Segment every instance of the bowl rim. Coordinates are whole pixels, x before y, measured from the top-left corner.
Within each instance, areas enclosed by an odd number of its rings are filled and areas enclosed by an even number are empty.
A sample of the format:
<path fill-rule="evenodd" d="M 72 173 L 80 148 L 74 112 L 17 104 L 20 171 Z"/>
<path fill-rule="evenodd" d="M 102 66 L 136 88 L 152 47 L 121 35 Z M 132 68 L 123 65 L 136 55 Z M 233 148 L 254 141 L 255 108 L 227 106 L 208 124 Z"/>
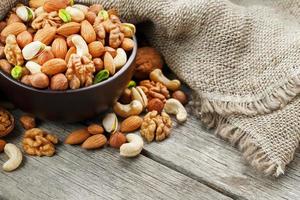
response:
<path fill-rule="evenodd" d="M 97 87 L 100 87 L 116 79 L 126 71 L 131 65 L 133 63 L 136 56 L 137 50 L 137 40 L 135 35 L 133 36 L 134 46 L 132 52 L 124 66 L 111 77 L 99 83 L 91 85 L 90 86 L 76 89 L 70 89 L 62 91 L 58 91 L 49 89 L 37 89 L 33 87 L 26 85 L 17 80 L 13 79 L 12 77 L 1 70 L 0 71 L 0 75 L 4 77 L 8 81 L 12 82 L 20 87 L 24 88 L 25 89 L 40 93 L 55 94 L 60 94 L 71 93 L 82 92 L 88 90 L 93 89 Z"/>

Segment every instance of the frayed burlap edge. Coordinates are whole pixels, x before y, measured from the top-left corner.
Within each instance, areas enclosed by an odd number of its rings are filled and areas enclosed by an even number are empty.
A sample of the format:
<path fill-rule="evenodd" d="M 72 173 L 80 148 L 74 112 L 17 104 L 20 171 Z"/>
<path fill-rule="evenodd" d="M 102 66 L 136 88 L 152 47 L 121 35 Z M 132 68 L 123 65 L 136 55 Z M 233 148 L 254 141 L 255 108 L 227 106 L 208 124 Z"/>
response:
<path fill-rule="evenodd" d="M 199 99 L 201 106 L 199 111 L 201 115 L 205 115 L 213 113 L 223 116 L 234 114 L 242 114 L 250 116 L 261 114 L 266 114 L 279 109 L 283 107 L 291 101 L 300 91 L 300 75 L 298 74 L 288 79 L 276 88 L 268 91 L 258 97 L 248 97 L 228 96 L 222 97 L 211 94 L 195 94 L 201 99 Z"/>

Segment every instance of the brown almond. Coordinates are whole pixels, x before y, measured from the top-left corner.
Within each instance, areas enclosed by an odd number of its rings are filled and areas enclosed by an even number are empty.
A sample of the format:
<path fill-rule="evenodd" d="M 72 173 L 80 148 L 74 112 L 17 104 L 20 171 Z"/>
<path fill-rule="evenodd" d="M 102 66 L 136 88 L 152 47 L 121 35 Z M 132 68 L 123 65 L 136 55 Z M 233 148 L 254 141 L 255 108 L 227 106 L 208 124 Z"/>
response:
<path fill-rule="evenodd" d="M 68 63 L 71 55 L 76 53 L 76 48 L 75 47 L 71 47 L 68 51 L 65 58 L 66 63 Z"/>
<path fill-rule="evenodd" d="M 96 33 L 93 27 L 90 23 L 89 21 L 85 20 L 81 22 L 81 35 L 88 44 L 96 40 Z"/>
<path fill-rule="evenodd" d="M 51 76 L 56 74 L 65 72 L 67 68 L 67 64 L 66 64 L 65 60 L 59 58 L 55 58 L 50 60 L 49 60 L 42 65 L 41 70 L 44 73 Z"/>
<path fill-rule="evenodd" d="M 26 31 L 26 27 L 23 23 L 19 22 L 18 22 L 8 25 L 3 29 L 1 33 L 1 37 L 5 38 L 9 35 L 12 34 L 16 36 L 24 31 Z"/>
<path fill-rule="evenodd" d="M 37 8 L 43 6 L 46 1 L 47 0 L 29 0 L 29 6 L 32 8 Z"/>
<path fill-rule="evenodd" d="M 76 130 L 70 133 L 67 137 L 64 142 L 65 144 L 69 144 L 73 145 L 75 144 L 79 144 L 83 143 L 86 139 L 90 137 L 90 136 L 89 132 L 85 129 L 80 129 Z"/>
<path fill-rule="evenodd" d="M 43 5 L 43 9 L 47 12 L 57 11 L 61 9 L 66 8 L 68 6 L 69 0 L 46 0 Z"/>
<path fill-rule="evenodd" d="M 84 142 L 81 146 L 82 148 L 87 149 L 94 149 L 103 147 L 105 145 L 107 141 L 106 137 L 102 134 L 98 134 L 96 135 L 90 136 L 88 139 L 84 141 Z"/>
<path fill-rule="evenodd" d="M 143 119 L 141 117 L 137 116 L 131 116 L 127 118 L 121 123 L 120 131 L 125 133 L 127 132 L 131 132 L 136 130 L 139 129 L 143 121 Z"/>
<path fill-rule="evenodd" d="M 92 56 L 94 58 L 98 58 L 102 56 L 105 52 L 105 49 L 103 45 L 100 41 L 96 41 L 92 42 L 88 44 L 89 52 Z"/>
<path fill-rule="evenodd" d="M 6 142 L 5 141 L 0 139 L 0 153 L 3 152 L 4 148 L 6 144 Z"/>
<path fill-rule="evenodd" d="M 56 27 L 45 27 L 45 28 L 38 30 L 35 35 L 33 40 L 35 41 L 39 41 L 45 44 L 45 45 L 49 45 L 54 39 L 56 34 Z"/>
<path fill-rule="evenodd" d="M 49 60 L 53 59 L 54 58 L 55 58 L 51 50 L 49 49 L 45 50 L 37 57 L 37 63 L 41 65 L 42 65 Z"/>
<path fill-rule="evenodd" d="M 17 42 L 19 46 L 21 49 L 25 47 L 25 46 L 33 41 L 33 38 L 31 34 L 27 31 L 23 31 L 22 33 L 18 34 L 16 40 L 17 38 Z"/>
<path fill-rule="evenodd" d="M 67 36 L 78 33 L 80 30 L 81 25 L 79 23 L 75 22 L 70 22 L 68 23 L 67 23 L 58 28 L 56 32 L 57 32 L 57 34 L 67 37 Z"/>
<path fill-rule="evenodd" d="M 57 38 L 53 41 L 52 46 L 52 48 L 51 49 L 55 57 L 58 58 L 65 59 L 65 57 L 67 53 L 68 50 L 66 40 L 63 38 Z"/>
<path fill-rule="evenodd" d="M 89 133 L 93 135 L 98 134 L 103 134 L 104 132 L 104 130 L 102 126 L 97 124 L 92 124 L 90 125 L 89 125 L 87 129 Z"/>
<path fill-rule="evenodd" d="M 17 22 L 21 22 L 22 24 L 22 20 L 14 13 L 10 14 L 10 15 L 7 20 L 7 25 L 13 24 Z"/>

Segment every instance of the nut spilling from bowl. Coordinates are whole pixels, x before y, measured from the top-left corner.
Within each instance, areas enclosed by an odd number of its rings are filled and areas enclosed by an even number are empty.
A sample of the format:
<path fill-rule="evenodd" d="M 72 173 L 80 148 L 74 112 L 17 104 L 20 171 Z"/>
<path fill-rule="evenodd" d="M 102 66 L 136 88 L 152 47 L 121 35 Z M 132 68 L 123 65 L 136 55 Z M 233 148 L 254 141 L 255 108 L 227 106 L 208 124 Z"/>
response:
<path fill-rule="evenodd" d="M 71 1 L 48 0 L 36 5 L 31 2 L 28 6 L 21 4 L 12 9 L 7 19 L 14 17 L 15 19 L 14 23 L 9 23 L 1 30 L 1 44 L 4 48 L 4 53 L 7 61 L 5 66 L 0 68 L 7 74 L 10 74 L 11 77 L 29 86 L 39 89 L 63 90 L 76 89 L 89 86 L 104 81 L 112 76 L 126 64 L 128 57 L 134 47 L 133 37 L 136 30 L 134 25 L 129 23 L 123 23 L 117 14 L 114 10 L 104 10 L 102 6 L 98 4 L 91 5 L 90 7 L 78 4 L 71 5 Z"/>

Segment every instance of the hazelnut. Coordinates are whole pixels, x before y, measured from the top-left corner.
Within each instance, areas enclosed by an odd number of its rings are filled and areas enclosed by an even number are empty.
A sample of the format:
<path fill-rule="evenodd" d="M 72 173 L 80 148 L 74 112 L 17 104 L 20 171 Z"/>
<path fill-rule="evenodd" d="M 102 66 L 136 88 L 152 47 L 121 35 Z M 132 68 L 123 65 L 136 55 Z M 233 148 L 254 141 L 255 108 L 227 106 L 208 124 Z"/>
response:
<path fill-rule="evenodd" d="M 36 127 L 36 123 L 35 118 L 29 115 L 24 115 L 20 117 L 20 122 L 24 129 L 28 130 Z"/>
<path fill-rule="evenodd" d="M 6 47 L 2 46 L 2 45 L 1 43 L 0 50 L 0 57 L 1 59 L 5 58 L 4 48 Z"/>
<path fill-rule="evenodd" d="M 2 32 L 2 31 L 7 25 L 8 24 L 4 21 L 1 21 L 0 24 L 0 32 Z"/>
<path fill-rule="evenodd" d="M 127 141 L 125 136 L 124 134 L 120 132 L 117 132 L 113 134 L 110 137 L 109 141 L 109 145 L 114 148 L 120 148 L 121 145 L 125 143 L 127 142 L 125 141 Z"/>
<path fill-rule="evenodd" d="M 90 125 L 89 125 L 87 129 L 89 133 L 93 135 L 98 134 L 103 134 L 104 132 L 104 130 L 102 126 L 97 124 L 92 124 Z"/>
<path fill-rule="evenodd" d="M 161 111 L 162 111 L 164 107 L 164 103 L 159 99 L 158 98 L 154 98 L 152 99 L 148 102 L 147 109 L 150 112 L 154 110 L 155 110 L 159 113 L 161 113 Z"/>
<path fill-rule="evenodd" d="M 6 142 L 5 141 L 0 139 L 0 153 L 3 152 L 4 148 L 6 144 Z"/>
<path fill-rule="evenodd" d="M 181 104 L 185 105 L 188 101 L 187 95 L 182 91 L 180 90 L 176 90 L 178 91 L 173 92 L 172 97 L 173 98 L 178 100 Z"/>
<path fill-rule="evenodd" d="M 25 47 L 25 46 L 33 41 L 33 37 L 32 37 L 31 33 L 30 33 L 27 31 L 23 31 L 22 33 L 18 34 L 16 39 L 17 41 L 17 43 L 21 49 Z"/>
<path fill-rule="evenodd" d="M 98 71 L 102 70 L 104 66 L 103 63 L 102 59 L 100 58 L 94 58 L 93 61 L 95 68 L 96 71 Z"/>
<path fill-rule="evenodd" d="M 85 15 L 86 19 L 92 24 L 94 24 L 95 19 L 97 16 L 94 12 L 90 11 L 88 11 Z"/>
<path fill-rule="evenodd" d="M 26 75 L 21 78 L 21 82 L 26 85 L 31 86 L 30 77 L 29 75 Z"/>
<path fill-rule="evenodd" d="M 10 63 L 5 59 L 1 59 L 0 62 L 0 69 L 5 72 L 5 73 L 10 74 L 12 67 Z"/>
<path fill-rule="evenodd" d="M 120 102 L 124 104 L 129 104 L 131 101 L 132 91 L 130 89 L 126 88 L 123 92 L 120 98 Z"/>
<path fill-rule="evenodd" d="M 43 73 L 37 73 L 35 74 L 29 75 L 30 81 L 30 83 L 33 87 L 41 89 L 46 88 L 49 86 L 49 79 L 47 75 Z"/>
<path fill-rule="evenodd" d="M 54 75 L 51 79 L 50 88 L 53 90 L 66 90 L 68 87 L 68 81 L 65 75 L 61 73 Z"/>
<path fill-rule="evenodd" d="M 105 51 L 111 54 L 112 57 L 114 58 L 117 54 L 116 50 L 114 48 L 107 46 L 105 46 Z"/>

